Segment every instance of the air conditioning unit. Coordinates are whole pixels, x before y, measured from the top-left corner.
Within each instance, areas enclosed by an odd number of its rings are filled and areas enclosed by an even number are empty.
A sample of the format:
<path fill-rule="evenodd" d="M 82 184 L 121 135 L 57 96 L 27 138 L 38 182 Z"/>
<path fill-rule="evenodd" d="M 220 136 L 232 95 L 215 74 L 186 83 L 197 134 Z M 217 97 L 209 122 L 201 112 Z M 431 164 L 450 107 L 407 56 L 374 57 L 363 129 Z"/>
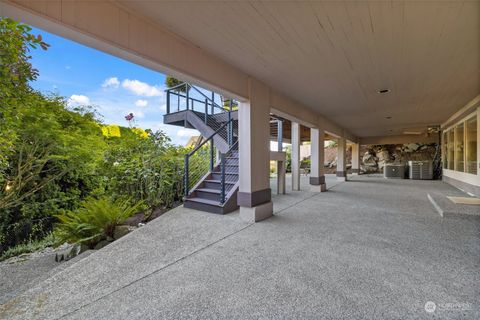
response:
<path fill-rule="evenodd" d="M 431 161 L 410 161 L 408 162 L 409 166 L 409 179 L 425 180 L 429 180 L 433 179 L 433 162 Z"/>
<path fill-rule="evenodd" d="M 385 164 L 384 169 L 384 178 L 391 179 L 404 179 L 405 175 L 405 165 L 403 164 Z"/>

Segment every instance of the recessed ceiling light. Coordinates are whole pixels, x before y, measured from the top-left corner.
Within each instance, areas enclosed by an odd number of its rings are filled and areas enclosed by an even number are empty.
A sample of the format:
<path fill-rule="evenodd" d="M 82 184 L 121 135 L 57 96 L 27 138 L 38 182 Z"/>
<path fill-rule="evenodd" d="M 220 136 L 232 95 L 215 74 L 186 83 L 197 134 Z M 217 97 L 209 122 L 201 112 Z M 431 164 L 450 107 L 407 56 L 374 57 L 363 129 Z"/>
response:
<path fill-rule="evenodd" d="M 377 90 L 377 93 L 381 94 L 385 94 L 390 92 L 390 89 L 379 89 L 381 90 Z"/>

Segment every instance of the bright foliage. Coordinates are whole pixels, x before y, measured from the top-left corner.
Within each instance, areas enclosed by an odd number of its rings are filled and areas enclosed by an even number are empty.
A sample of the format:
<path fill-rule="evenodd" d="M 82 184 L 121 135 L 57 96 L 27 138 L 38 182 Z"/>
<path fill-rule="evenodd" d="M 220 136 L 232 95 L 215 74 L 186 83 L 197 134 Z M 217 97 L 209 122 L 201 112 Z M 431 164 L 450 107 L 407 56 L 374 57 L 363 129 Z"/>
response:
<path fill-rule="evenodd" d="M 100 201 L 106 195 L 115 206 L 118 200 L 128 196 L 130 207 L 138 209 L 137 203 L 144 203 L 151 209 L 157 206 L 171 206 L 181 200 L 184 150 L 171 145 L 170 141 L 164 133 L 102 124 L 94 110 L 86 106 L 70 109 L 63 97 L 45 95 L 31 89 L 30 82 L 36 79 L 38 73 L 30 64 L 29 50 L 39 47 L 46 49 L 48 45 L 42 42 L 42 38 L 30 34 L 31 29 L 10 19 L 0 18 L 0 254 L 10 247 L 24 243 L 30 243 L 49 235 L 57 221 L 56 216 L 74 218 L 77 209 L 83 212 L 89 208 L 88 202 Z"/>

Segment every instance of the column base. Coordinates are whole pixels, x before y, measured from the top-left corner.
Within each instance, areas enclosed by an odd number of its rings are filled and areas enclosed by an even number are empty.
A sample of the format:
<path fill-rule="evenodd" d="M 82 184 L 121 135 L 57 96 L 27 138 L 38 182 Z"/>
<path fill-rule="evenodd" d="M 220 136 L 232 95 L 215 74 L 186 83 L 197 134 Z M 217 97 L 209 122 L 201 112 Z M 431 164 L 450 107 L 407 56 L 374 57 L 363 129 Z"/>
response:
<path fill-rule="evenodd" d="M 346 171 L 337 171 L 336 176 L 337 176 L 337 180 L 341 181 L 345 181 L 347 180 L 347 176 Z"/>
<path fill-rule="evenodd" d="M 269 201 L 269 202 L 261 204 L 257 206 L 253 207 L 240 207 L 240 218 L 244 221 L 250 223 L 257 222 L 268 218 L 272 216 L 273 216 L 273 202 Z"/>
<path fill-rule="evenodd" d="M 323 192 L 327 191 L 327 187 L 326 184 L 321 184 L 319 185 L 311 185 L 310 188 L 312 191 L 317 192 Z"/>
<path fill-rule="evenodd" d="M 311 188 L 313 191 L 323 192 L 327 190 L 325 180 L 325 176 L 315 177 L 311 176 L 310 178 L 310 182 Z"/>
<path fill-rule="evenodd" d="M 352 175 L 359 175 L 360 174 L 360 170 L 358 169 L 353 168 L 352 171 Z"/>

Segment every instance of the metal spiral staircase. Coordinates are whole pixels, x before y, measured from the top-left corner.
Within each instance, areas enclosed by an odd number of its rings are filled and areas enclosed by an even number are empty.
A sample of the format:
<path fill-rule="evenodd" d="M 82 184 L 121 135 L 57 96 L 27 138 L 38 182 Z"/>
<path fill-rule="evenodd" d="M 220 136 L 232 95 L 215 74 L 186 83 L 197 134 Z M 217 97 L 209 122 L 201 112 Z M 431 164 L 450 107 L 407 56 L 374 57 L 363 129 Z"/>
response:
<path fill-rule="evenodd" d="M 184 207 L 215 213 L 224 214 L 238 209 L 237 194 L 239 185 L 238 134 L 238 115 L 236 110 L 236 103 L 232 100 L 226 100 L 217 94 L 200 89 L 188 83 L 184 83 L 166 90 L 166 113 L 164 117 L 164 123 L 198 130 L 202 137 L 202 142 L 198 144 L 185 156 L 184 197 Z"/>

